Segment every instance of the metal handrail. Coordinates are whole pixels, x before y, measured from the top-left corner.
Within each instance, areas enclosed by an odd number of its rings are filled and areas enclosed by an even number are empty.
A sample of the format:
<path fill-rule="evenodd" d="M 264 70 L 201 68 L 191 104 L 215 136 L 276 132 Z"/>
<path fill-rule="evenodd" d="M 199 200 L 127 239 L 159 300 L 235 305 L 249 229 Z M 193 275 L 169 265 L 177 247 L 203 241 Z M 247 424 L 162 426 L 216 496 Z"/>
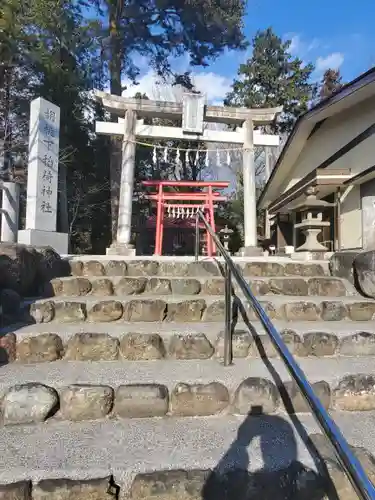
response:
<path fill-rule="evenodd" d="M 245 297 L 251 304 L 255 312 L 270 338 L 273 345 L 285 364 L 288 371 L 298 386 L 322 430 L 331 443 L 338 459 L 360 499 L 367 500 L 375 500 L 375 488 L 369 479 L 361 464 L 354 454 L 339 428 L 330 416 L 313 390 L 304 373 L 288 349 L 281 336 L 252 292 L 250 287 L 246 282 L 218 237 L 206 219 L 203 213 L 199 210 L 196 214 L 195 237 L 195 260 L 198 261 L 199 249 L 199 218 L 204 224 L 206 229 L 223 258 L 225 262 L 225 324 L 224 347 L 224 365 L 230 365 L 232 360 L 231 316 L 232 306 L 231 277 L 233 276 Z"/>

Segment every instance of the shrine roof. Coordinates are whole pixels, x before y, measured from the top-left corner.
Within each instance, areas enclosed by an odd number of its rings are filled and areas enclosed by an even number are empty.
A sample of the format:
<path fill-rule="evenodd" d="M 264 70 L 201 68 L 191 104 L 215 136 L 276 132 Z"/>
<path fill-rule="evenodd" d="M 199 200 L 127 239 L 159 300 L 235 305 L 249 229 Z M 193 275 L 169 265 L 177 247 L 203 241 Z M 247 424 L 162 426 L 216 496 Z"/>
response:
<path fill-rule="evenodd" d="M 292 131 L 261 194 L 258 201 L 258 208 L 265 209 L 275 204 L 280 195 L 280 188 L 290 176 L 299 157 L 309 140 L 325 121 L 346 110 L 353 108 L 375 94 L 375 68 L 372 68 L 347 84 L 329 97 L 320 102 L 298 118 Z M 333 155 L 321 164 L 315 166 L 315 170 L 328 168 L 337 155 Z M 348 142 L 342 149 L 344 152 L 349 145 Z M 325 139 L 329 142 L 329 136 Z"/>

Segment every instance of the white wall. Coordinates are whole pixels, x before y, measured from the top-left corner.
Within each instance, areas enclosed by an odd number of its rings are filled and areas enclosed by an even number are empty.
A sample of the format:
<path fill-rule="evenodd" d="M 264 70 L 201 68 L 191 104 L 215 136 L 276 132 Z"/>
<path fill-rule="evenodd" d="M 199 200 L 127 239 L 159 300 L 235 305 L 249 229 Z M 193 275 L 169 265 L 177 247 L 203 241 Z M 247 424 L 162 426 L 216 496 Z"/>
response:
<path fill-rule="evenodd" d="M 345 111 L 325 121 L 306 143 L 285 182 L 281 187 L 281 192 L 284 192 L 316 168 L 327 159 L 348 143 L 371 125 L 375 123 L 375 98 L 371 98 L 356 107 Z M 328 167 L 329 169 L 340 168 L 351 168 L 353 175 L 355 175 L 375 164 L 375 136 L 372 136 Z"/>
<path fill-rule="evenodd" d="M 362 212 L 361 207 L 360 186 L 353 186 L 346 196 L 343 194 L 343 200 L 341 204 L 340 224 L 341 244 L 341 250 L 361 248 L 362 246 Z"/>
<path fill-rule="evenodd" d="M 362 234 L 363 250 L 375 250 L 375 178 L 365 183 L 360 186 L 361 203 L 362 213 Z"/>

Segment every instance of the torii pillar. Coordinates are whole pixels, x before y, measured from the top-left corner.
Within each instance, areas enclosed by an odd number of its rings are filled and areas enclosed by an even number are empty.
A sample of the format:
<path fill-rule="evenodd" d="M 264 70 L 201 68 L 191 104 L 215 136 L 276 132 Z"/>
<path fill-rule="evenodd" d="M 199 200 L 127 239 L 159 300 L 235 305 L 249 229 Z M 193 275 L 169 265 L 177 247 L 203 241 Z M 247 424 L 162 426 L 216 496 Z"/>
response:
<path fill-rule="evenodd" d="M 255 109 L 237 108 L 218 106 L 205 106 L 203 95 L 191 94 L 184 95 L 183 103 L 132 99 L 108 94 L 96 90 L 96 98 L 108 112 L 119 115 L 119 123 L 103 122 L 96 122 L 96 132 L 110 135 L 119 135 L 123 138 L 117 238 L 107 250 L 107 255 L 135 255 L 135 250 L 131 243 L 131 228 L 135 161 L 136 137 L 196 140 L 239 144 L 243 145 L 244 226 L 244 248 L 240 251 L 245 256 L 261 255 L 262 251 L 257 245 L 256 183 L 255 174 L 254 146 L 279 146 L 278 137 L 262 134 L 254 130 L 254 126 L 260 126 L 272 123 L 283 108 Z M 178 128 L 144 125 L 142 119 L 152 117 L 170 119 L 183 118 L 183 128 Z M 238 126 L 236 132 L 204 130 L 203 122 L 212 122 Z"/>

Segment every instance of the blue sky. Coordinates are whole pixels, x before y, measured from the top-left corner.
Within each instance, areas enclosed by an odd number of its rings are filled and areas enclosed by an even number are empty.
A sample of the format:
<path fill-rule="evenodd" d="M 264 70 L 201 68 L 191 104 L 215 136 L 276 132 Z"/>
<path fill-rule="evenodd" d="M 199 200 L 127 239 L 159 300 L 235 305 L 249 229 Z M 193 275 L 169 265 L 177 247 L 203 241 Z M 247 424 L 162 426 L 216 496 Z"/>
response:
<path fill-rule="evenodd" d="M 339 67 L 346 82 L 375 65 L 375 32 L 373 26 L 375 15 L 375 0 L 359 0 L 357 4 L 347 0 L 336 1 L 318 0 L 303 2 L 299 0 L 248 0 L 248 11 L 245 22 L 245 34 L 250 41 L 257 30 L 272 26 L 277 35 L 293 40 L 291 50 L 294 55 L 299 56 L 303 61 L 315 63 L 316 69 L 313 79 L 319 79 L 325 69 Z M 207 92 L 209 101 L 219 103 L 224 97 L 237 73 L 239 64 L 246 60 L 246 54 L 240 52 L 222 55 L 206 69 L 194 68 L 193 72 L 196 85 L 200 90 Z M 150 95 L 155 79 L 146 66 L 137 90 L 145 91 Z M 188 61 L 184 59 L 175 63 L 181 69 L 188 70 Z M 134 89 L 128 89 L 127 94 L 134 95 Z"/>

